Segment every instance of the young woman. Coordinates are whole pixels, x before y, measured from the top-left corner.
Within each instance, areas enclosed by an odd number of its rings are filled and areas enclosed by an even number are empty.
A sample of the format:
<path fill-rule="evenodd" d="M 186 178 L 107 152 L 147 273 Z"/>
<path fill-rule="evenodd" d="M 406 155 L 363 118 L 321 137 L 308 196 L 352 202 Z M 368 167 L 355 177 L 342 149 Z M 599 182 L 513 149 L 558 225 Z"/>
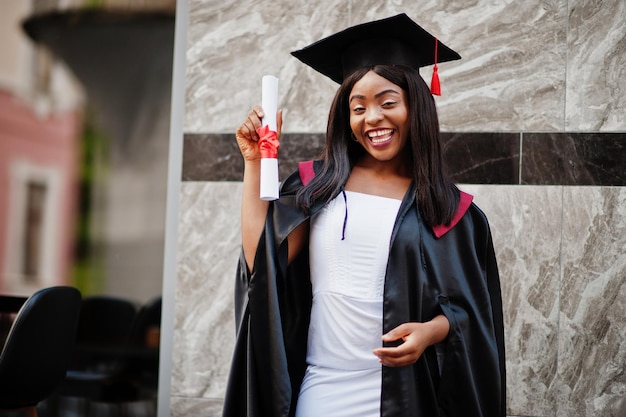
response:
<path fill-rule="evenodd" d="M 223 416 L 360 416 L 505 416 L 505 378 L 501 299 L 498 274 L 488 223 L 483 213 L 445 175 L 434 99 L 417 70 L 424 60 L 415 60 L 414 32 L 436 45 L 437 41 L 403 14 L 392 18 L 356 26 L 312 45 L 312 57 L 295 53 L 300 59 L 341 83 L 331 108 L 324 152 L 320 161 L 306 162 L 282 184 L 280 200 L 269 203 L 259 199 L 260 156 L 258 142 L 263 110 L 256 106 L 237 130 L 236 137 L 245 162 L 242 208 L 242 255 L 238 274 L 236 308 L 238 335 Z M 326 61 L 334 54 L 341 56 L 341 75 L 327 69 Z M 392 39 L 386 38 L 390 26 L 405 35 Z M 283 115 L 277 114 L 279 131 Z M 337 50 L 328 59 L 328 48 Z"/>

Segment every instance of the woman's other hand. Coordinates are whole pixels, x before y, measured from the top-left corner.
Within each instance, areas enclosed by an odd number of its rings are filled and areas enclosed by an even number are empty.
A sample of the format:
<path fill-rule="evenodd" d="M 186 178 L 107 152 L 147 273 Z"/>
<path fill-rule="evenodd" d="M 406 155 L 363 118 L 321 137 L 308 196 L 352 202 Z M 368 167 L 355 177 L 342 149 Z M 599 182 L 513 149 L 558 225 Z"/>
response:
<path fill-rule="evenodd" d="M 402 340 L 401 344 L 395 347 L 382 347 L 374 350 L 373 353 L 378 357 L 381 364 L 390 367 L 400 367 L 414 364 L 424 352 L 428 346 L 442 342 L 446 338 L 449 331 L 449 323 L 447 319 L 444 315 L 439 315 L 429 322 L 421 323 L 414 322 L 402 324 L 381 337 L 384 342 L 390 342 Z"/>

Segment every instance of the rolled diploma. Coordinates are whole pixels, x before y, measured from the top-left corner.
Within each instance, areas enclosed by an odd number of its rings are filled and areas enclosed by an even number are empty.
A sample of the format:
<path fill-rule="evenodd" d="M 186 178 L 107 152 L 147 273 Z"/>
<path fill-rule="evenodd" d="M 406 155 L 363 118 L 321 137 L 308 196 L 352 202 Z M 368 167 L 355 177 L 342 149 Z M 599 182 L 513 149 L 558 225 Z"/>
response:
<path fill-rule="evenodd" d="M 269 130 L 276 132 L 277 128 L 276 114 L 278 109 L 278 78 L 271 75 L 265 75 L 262 79 L 262 106 L 264 114 L 262 121 L 263 126 L 268 126 Z M 267 158 L 265 157 L 261 159 L 260 185 L 260 199 L 269 201 L 279 199 L 279 185 L 278 162 L 278 158 Z"/>

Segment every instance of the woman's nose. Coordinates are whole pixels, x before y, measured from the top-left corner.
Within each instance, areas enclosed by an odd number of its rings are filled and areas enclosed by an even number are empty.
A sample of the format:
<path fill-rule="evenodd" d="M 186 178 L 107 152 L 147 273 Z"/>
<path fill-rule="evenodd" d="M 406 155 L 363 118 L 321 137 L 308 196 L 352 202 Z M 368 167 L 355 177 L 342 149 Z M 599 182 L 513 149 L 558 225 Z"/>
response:
<path fill-rule="evenodd" d="M 383 116 L 381 109 L 377 107 L 372 107 L 367 110 L 365 122 L 369 124 L 375 124 L 381 120 L 382 120 Z"/>

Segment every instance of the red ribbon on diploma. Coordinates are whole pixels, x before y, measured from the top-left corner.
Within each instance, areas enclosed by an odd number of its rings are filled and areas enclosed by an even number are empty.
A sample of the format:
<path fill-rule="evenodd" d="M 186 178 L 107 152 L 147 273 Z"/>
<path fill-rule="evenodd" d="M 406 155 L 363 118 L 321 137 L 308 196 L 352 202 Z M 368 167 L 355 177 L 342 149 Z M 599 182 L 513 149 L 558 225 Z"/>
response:
<path fill-rule="evenodd" d="M 277 133 L 269 129 L 269 124 L 257 129 L 257 133 L 259 134 L 260 138 L 258 142 L 262 159 L 263 158 L 268 158 L 277 159 L 277 155 L 278 149 L 280 145 L 277 137 Z"/>

